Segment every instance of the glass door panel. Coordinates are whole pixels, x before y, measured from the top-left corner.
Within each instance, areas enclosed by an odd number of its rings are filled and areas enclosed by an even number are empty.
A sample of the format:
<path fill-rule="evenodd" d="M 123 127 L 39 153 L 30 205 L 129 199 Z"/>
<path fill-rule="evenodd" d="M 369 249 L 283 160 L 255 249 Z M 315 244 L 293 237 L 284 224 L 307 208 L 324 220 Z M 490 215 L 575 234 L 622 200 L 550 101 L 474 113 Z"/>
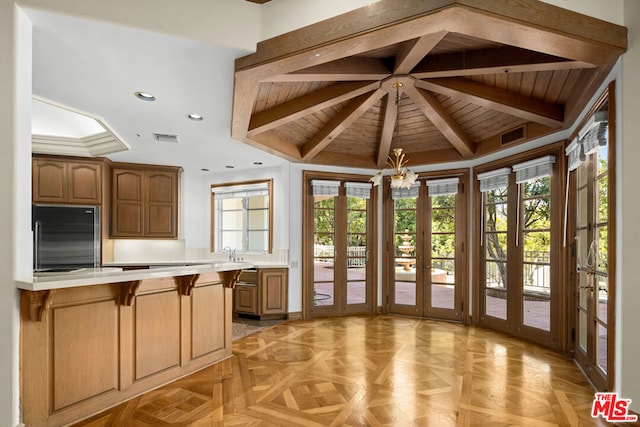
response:
<path fill-rule="evenodd" d="M 391 288 L 391 300 L 390 309 L 393 313 L 416 315 L 418 302 L 417 271 L 417 232 L 418 198 L 404 198 L 394 200 L 394 233 L 393 237 L 394 247 L 394 257 L 393 280 Z"/>
<path fill-rule="evenodd" d="M 365 304 L 367 295 L 366 288 L 368 254 L 367 245 L 367 199 L 355 197 L 347 197 L 347 249 L 346 253 L 347 257 L 347 290 L 346 305 L 359 304 Z"/>
<path fill-rule="evenodd" d="M 431 213 L 431 278 L 431 307 L 452 310 L 456 307 L 456 300 L 455 289 L 456 279 L 455 275 L 456 267 L 455 251 L 456 247 L 456 223 L 455 194 L 432 196 L 431 201 L 432 208 Z"/>
<path fill-rule="evenodd" d="M 485 315 L 505 320 L 507 316 L 507 217 L 508 212 L 507 187 L 502 187 L 482 193 L 485 198 L 483 216 L 485 220 L 484 242 L 485 250 Z"/>
<path fill-rule="evenodd" d="M 314 199 L 314 234 L 313 273 L 313 306 L 333 306 L 335 303 L 335 266 L 336 262 L 335 255 L 335 197 L 327 196 L 316 196 Z"/>
<path fill-rule="evenodd" d="M 549 332 L 551 324 L 551 226 L 550 217 L 551 207 L 550 176 L 523 182 L 523 198 L 522 243 L 523 249 L 522 276 L 522 299 L 523 315 L 522 324 Z"/>

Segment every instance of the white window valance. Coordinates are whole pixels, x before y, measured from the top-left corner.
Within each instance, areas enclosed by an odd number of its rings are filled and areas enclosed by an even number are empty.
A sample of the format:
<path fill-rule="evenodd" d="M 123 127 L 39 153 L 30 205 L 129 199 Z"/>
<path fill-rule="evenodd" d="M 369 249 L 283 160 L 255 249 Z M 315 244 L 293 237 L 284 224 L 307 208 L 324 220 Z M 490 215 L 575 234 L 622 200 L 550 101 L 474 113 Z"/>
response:
<path fill-rule="evenodd" d="M 576 137 L 565 149 L 565 153 L 567 157 L 568 163 L 568 170 L 571 171 L 577 169 L 580 164 L 585 160 L 585 156 L 582 144 L 581 145 Z"/>
<path fill-rule="evenodd" d="M 312 180 L 311 183 L 313 192 L 313 196 L 339 196 L 340 181 L 324 180 Z"/>
<path fill-rule="evenodd" d="M 513 170 L 516 174 L 516 183 L 519 184 L 533 179 L 551 176 L 553 165 L 555 162 L 555 156 L 546 156 L 518 164 L 513 166 Z"/>
<path fill-rule="evenodd" d="M 481 173 L 479 173 L 477 177 L 480 183 L 480 192 L 486 192 L 498 189 L 499 188 L 507 187 L 508 185 L 509 176 L 511 172 L 511 168 L 503 168 Z"/>
<path fill-rule="evenodd" d="M 268 181 L 263 183 L 225 186 L 216 187 L 212 187 L 212 193 L 214 193 L 216 200 L 235 198 L 239 198 L 259 196 L 265 196 L 269 195 L 269 185 Z"/>
<path fill-rule="evenodd" d="M 593 126 L 584 136 L 581 140 L 585 156 L 593 153 L 597 151 L 602 147 L 607 145 L 608 135 L 608 123 L 603 121 Z"/>
<path fill-rule="evenodd" d="M 569 144 L 565 150 L 568 160 L 568 171 L 574 171 L 580 164 L 586 160 L 586 156 L 598 151 L 602 147 L 607 145 L 608 139 L 608 112 L 605 110 L 594 113 L 581 130 L 578 132 L 578 136 Z"/>
<path fill-rule="evenodd" d="M 410 188 L 392 188 L 391 196 L 393 200 L 412 198 L 417 198 L 419 195 L 419 189 L 421 185 L 421 181 L 418 181 L 412 184 Z"/>
<path fill-rule="evenodd" d="M 456 178 L 451 178 L 431 180 L 427 180 L 426 184 L 428 188 L 428 192 L 429 196 L 433 196 L 453 194 L 457 194 L 458 188 L 459 178 L 455 177 Z"/>
<path fill-rule="evenodd" d="M 372 183 L 350 182 L 346 182 L 345 187 L 346 197 L 354 197 L 368 199 L 370 198 L 371 189 L 372 187 Z"/>

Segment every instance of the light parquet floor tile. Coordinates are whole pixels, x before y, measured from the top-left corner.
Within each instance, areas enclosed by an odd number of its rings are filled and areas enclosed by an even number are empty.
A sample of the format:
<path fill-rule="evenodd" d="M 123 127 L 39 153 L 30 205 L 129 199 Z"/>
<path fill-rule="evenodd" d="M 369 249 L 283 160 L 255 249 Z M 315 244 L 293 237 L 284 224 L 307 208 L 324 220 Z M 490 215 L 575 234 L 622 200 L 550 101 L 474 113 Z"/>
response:
<path fill-rule="evenodd" d="M 355 316 L 347 317 L 285 322 L 233 342 L 234 357 L 104 412 L 77 424 L 84 427 L 139 426 L 388 426 L 595 426 L 607 424 L 589 417 L 595 392 L 573 362 L 544 348 L 497 333 L 458 324 L 394 316 Z"/>

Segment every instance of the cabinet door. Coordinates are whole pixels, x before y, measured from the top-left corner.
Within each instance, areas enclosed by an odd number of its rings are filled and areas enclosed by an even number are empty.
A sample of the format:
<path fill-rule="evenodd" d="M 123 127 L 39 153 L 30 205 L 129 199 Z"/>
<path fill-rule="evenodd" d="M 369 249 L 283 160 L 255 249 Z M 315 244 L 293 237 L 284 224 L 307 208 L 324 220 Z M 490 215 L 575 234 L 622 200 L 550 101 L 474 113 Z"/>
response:
<path fill-rule="evenodd" d="M 111 233 L 112 237 L 142 237 L 144 234 L 143 221 L 143 186 L 144 172 L 140 171 L 123 169 L 114 169 L 112 175 L 113 179 L 112 184 L 112 212 Z"/>
<path fill-rule="evenodd" d="M 257 291 L 257 286 L 249 284 L 243 285 L 238 283 L 234 290 L 234 312 L 257 315 L 258 314 Z"/>
<path fill-rule="evenodd" d="M 177 237 L 177 173 L 160 171 L 147 171 L 145 179 L 146 181 L 146 190 L 145 235 L 149 237 Z"/>
<path fill-rule="evenodd" d="M 287 310 L 287 269 L 265 269 L 259 271 L 259 281 L 261 304 L 261 315 L 276 314 L 286 314 Z"/>
<path fill-rule="evenodd" d="M 69 203 L 77 204 L 96 205 L 101 204 L 102 165 L 96 164 L 75 163 L 71 162 L 67 164 L 68 199 Z"/>
<path fill-rule="evenodd" d="M 32 165 L 32 197 L 34 203 L 65 203 L 67 200 L 67 182 L 66 165 L 64 162 L 34 159 Z"/>

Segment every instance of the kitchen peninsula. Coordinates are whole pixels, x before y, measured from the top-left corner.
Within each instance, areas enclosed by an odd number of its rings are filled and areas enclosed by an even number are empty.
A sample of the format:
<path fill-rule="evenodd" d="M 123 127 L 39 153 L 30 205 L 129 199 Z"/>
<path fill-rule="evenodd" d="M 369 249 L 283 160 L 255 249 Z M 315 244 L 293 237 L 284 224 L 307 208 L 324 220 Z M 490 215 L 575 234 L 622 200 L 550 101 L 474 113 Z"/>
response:
<path fill-rule="evenodd" d="M 21 338 L 22 404 L 25 422 L 31 426 L 60 426 L 82 419 L 116 404 L 231 356 L 232 289 L 242 269 L 253 267 L 250 263 L 216 262 L 209 264 L 177 266 L 145 270 L 91 269 L 34 278 L 33 283 L 17 283 L 21 293 Z"/>

